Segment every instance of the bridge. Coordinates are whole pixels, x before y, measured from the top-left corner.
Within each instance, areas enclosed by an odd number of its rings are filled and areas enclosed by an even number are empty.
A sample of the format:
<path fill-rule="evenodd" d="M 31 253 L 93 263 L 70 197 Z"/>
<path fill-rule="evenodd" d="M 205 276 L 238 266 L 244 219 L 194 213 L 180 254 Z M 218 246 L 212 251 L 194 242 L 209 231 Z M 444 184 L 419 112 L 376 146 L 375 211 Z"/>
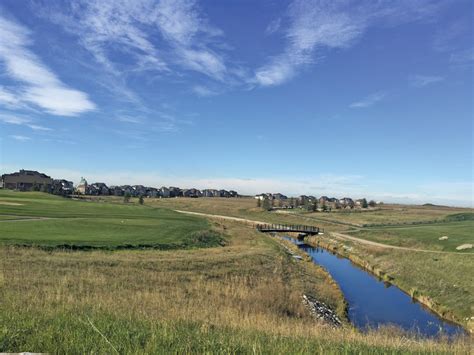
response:
<path fill-rule="evenodd" d="M 303 234 L 308 235 L 316 235 L 323 232 L 319 227 L 310 226 L 304 225 L 295 225 L 273 224 L 257 224 L 256 228 L 258 231 L 266 233 L 271 232 L 291 232 Z"/>

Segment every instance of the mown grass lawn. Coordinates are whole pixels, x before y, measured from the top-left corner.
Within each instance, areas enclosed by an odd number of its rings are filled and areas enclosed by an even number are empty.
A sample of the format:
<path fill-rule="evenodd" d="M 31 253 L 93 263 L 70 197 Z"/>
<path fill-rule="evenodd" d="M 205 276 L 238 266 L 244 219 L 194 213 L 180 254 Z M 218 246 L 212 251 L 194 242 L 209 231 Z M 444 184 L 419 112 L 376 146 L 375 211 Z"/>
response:
<path fill-rule="evenodd" d="M 0 243 L 21 245 L 25 244 L 49 247 L 59 246 L 63 247 L 118 248 L 148 247 L 162 249 L 199 246 L 216 246 L 222 241 L 220 236 L 210 231 L 210 225 L 205 219 L 193 216 L 183 215 L 167 209 L 151 208 L 146 206 L 77 201 L 40 193 L 23 193 L 0 190 Z M 21 220 L 10 220 L 12 215 Z"/>

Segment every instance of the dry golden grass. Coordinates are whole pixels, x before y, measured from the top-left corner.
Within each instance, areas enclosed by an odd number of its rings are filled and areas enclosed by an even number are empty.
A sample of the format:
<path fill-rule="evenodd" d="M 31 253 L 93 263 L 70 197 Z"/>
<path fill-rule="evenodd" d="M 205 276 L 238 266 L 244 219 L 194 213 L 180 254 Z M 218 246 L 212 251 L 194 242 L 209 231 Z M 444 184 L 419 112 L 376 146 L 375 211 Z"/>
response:
<path fill-rule="evenodd" d="M 451 344 L 443 341 L 409 339 L 390 330 L 361 334 L 349 326 L 336 330 L 323 324 L 315 323 L 301 302 L 302 293 L 310 293 L 342 312 L 343 307 L 341 295 L 321 269 L 312 263 L 291 259 L 276 242 L 238 223 L 227 222 L 214 226 L 228 236 L 228 245 L 224 247 L 182 251 L 46 252 L 41 250 L 1 247 L 0 289 L 2 298 L 0 306 L 0 319 L 3 327 L 0 333 L 0 350 L 8 351 L 105 352 L 110 345 L 96 335 L 87 321 L 98 325 L 120 352 L 174 352 L 178 349 L 218 351 L 269 352 L 324 352 L 337 346 L 346 351 L 365 351 L 372 348 L 379 351 L 404 351 L 468 352 L 470 344 L 467 340 L 457 341 Z M 155 342 L 165 337 L 181 323 L 197 325 L 197 340 L 190 340 L 190 330 L 178 331 L 169 348 Z M 116 334 L 131 334 L 143 330 L 139 343 L 125 339 Z M 93 332 L 89 337 L 74 337 L 85 332 L 81 326 Z M 201 341 L 210 341 L 212 345 L 202 345 Z M 148 324 L 143 329 L 137 325 L 143 323 Z M 219 338 L 218 345 L 212 342 Z"/>

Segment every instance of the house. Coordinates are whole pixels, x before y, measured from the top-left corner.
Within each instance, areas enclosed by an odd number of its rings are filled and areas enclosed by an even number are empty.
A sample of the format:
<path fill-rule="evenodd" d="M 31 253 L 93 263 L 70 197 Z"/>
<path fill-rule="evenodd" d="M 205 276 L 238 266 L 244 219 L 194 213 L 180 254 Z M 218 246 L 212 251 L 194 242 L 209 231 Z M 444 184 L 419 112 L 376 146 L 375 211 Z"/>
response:
<path fill-rule="evenodd" d="M 63 195 L 61 196 L 71 195 L 74 191 L 73 181 L 70 181 L 62 179 L 55 179 L 54 181 L 53 179 L 52 189 L 52 193 L 56 195 Z"/>
<path fill-rule="evenodd" d="M 263 200 L 268 199 L 272 200 L 273 199 L 273 195 L 270 193 L 261 193 L 263 194 L 259 194 L 254 197 L 257 199 Z"/>
<path fill-rule="evenodd" d="M 134 192 L 134 188 L 133 190 L 132 186 L 128 185 L 123 185 L 119 187 L 122 189 L 124 197 L 126 195 L 133 196 Z"/>
<path fill-rule="evenodd" d="M 123 196 L 124 194 L 124 190 L 119 186 L 111 186 L 109 189 L 110 194 L 116 196 Z"/>
<path fill-rule="evenodd" d="M 189 189 L 186 189 L 182 191 L 182 195 L 183 197 L 187 197 L 196 198 L 202 196 L 202 194 L 200 190 L 193 188 Z"/>
<path fill-rule="evenodd" d="M 319 202 L 320 204 L 324 204 L 328 202 L 329 200 L 330 199 L 326 196 L 322 196 L 319 198 Z"/>
<path fill-rule="evenodd" d="M 355 202 L 355 206 L 361 208 L 366 208 L 368 205 L 367 200 L 364 198 L 360 199 L 357 199 Z"/>
<path fill-rule="evenodd" d="M 239 196 L 237 192 L 233 190 L 231 190 L 229 191 L 230 197 L 237 197 Z"/>
<path fill-rule="evenodd" d="M 353 208 L 354 206 L 354 202 L 351 198 L 345 197 L 343 198 L 338 200 L 338 203 L 344 208 Z"/>
<path fill-rule="evenodd" d="M 178 197 L 182 196 L 182 190 L 180 188 L 176 187 L 169 187 L 169 191 L 170 197 Z"/>
<path fill-rule="evenodd" d="M 133 189 L 132 196 L 137 197 L 142 196 L 146 196 L 147 192 L 147 190 L 145 186 L 141 185 L 133 185 L 132 188 Z"/>
<path fill-rule="evenodd" d="M 160 197 L 169 198 L 170 196 L 170 192 L 169 188 L 163 186 L 159 189 L 160 195 Z"/>
<path fill-rule="evenodd" d="M 88 185 L 87 180 L 83 177 L 81 177 L 81 179 L 75 190 L 77 194 L 81 194 L 83 195 L 87 194 L 88 190 Z"/>
<path fill-rule="evenodd" d="M 153 198 L 155 198 L 159 196 L 159 190 L 155 188 L 151 187 L 147 187 L 146 190 L 147 190 L 146 195 L 147 196 Z"/>
<path fill-rule="evenodd" d="M 11 174 L 5 174 L 1 176 L 1 181 L 0 185 L 4 188 L 9 189 L 13 189 L 23 191 L 39 190 L 46 191 L 50 191 L 53 183 L 53 179 L 45 174 L 37 172 L 38 171 L 24 170 L 23 169 L 18 172 L 15 172 Z"/>
<path fill-rule="evenodd" d="M 228 198 L 230 197 L 230 193 L 226 190 L 223 189 L 219 190 L 219 197 L 223 197 Z"/>
<path fill-rule="evenodd" d="M 280 193 L 276 193 L 272 195 L 273 197 L 273 199 L 280 200 L 284 200 L 288 199 L 288 197 Z"/>
<path fill-rule="evenodd" d="M 217 190 L 209 189 L 206 189 L 202 190 L 202 196 L 205 197 L 215 197 L 218 192 Z"/>
<path fill-rule="evenodd" d="M 90 185 L 89 184 L 89 189 L 88 194 L 93 195 L 109 195 L 110 193 L 109 189 L 105 183 L 97 182 Z"/>

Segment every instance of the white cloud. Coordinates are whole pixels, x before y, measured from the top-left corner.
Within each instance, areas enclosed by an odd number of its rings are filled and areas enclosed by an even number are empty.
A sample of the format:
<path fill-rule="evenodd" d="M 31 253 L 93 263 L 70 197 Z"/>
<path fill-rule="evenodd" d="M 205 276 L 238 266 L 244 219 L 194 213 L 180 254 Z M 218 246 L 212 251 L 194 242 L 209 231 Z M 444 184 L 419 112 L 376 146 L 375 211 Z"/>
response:
<path fill-rule="evenodd" d="M 474 48 L 469 48 L 471 49 L 460 50 L 450 55 L 450 63 L 454 64 L 455 65 L 465 65 L 472 64 L 474 61 Z"/>
<path fill-rule="evenodd" d="M 433 4 L 426 0 L 412 1 L 384 2 L 376 1 L 365 1 L 349 2 L 326 0 L 295 0 L 290 4 L 286 18 L 288 24 L 284 33 L 286 44 L 285 49 L 279 54 L 270 58 L 268 62 L 256 70 L 254 77 L 251 81 L 261 86 L 272 86 L 279 85 L 291 79 L 304 67 L 315 62 L 315 54 L 318 50 L 340 48 L 346 48 L 350 46 L 371 26 L 376 24 L 391 25 L 406 21 L 417 21 L 428 18 L 437 11 L 439 5 Z"/>
<path fill-rule="evenodd" d="M 364 108 L 369 107 L 377 103 L 382 100 L 386 97 L 386 93 L 382 92 L 376 92 L 378 93 L 374 93 L 359 101 L 355 102 L 351 104 L 350 105 L 351 108 Z"/>
<path fill-rule="evenodd" d="M 192 89 L 193 92 L 197 95 L 203 97 L 207 97 L 214 96 L 218 94 L 218 92 L 211 89 L 205 86 L 199 85 L 195 85 Z"/>
<path fill-rule="evenodd" d="M 420 75 L 416 75 L 411 78 L 411 84 L 416 87 L 420 88 L 423 87 L 443 81 L 445 78 L 441 76 L 432 76 Z"/>
<path fill-rule="evenodd" d="M 10 114 L 6 114 L 0 113 L 0 122 L 2 122 L 8 124 L 24 126 L 28 127 L 36 131 L 50 131 L 53 129 L 39 125 L 35 124 L 33 120 L 31 118 L 27 117 Z"/>
<path fill-rule="evenodd" d="M 281 18 L 277 18 L 275 19 L 269 23 L 265 30 L 265 34 L 268 35 L 270 35 L 276 32 L 280 29 L 281 25 Z"/>
<path fill-rule="evenodd" d="M 54 115 L 73 116 L 95 109 L 94 103 L 90 101 L 86 93 L 70 88 L 60 81 L 56 75 L 47 67 L 41 61 L 28 47 L 31 43 L 30 36 L 30 32 L 24 27 L 12 21 L 0 16 L 0 59 L 5 63 L 6 74 L 15 80 L 21 83 L 19 88 L 17 88 L 14 94 L 7 89 L 1 88 L 0 95 L 0 100 L 11 106 L 17 106 L 21 103 L 28 103 L 33 104 Z"/>
<path fill-rule="evenodd" d="M 18 135 L 10 135 L 10 137 L 18 141 L 25 142 L 25 141 L 29 141 L 31 138 L 26 136 Z"/>
<path fill-rule="evenodd" d="M 214 39 L 222 34 L 220 30 L 210 26 L 202 15 L 195 1 L 175 0 L 163 0 L 159 1 L 149 0 L 76 0 L 71 6 L 70 11 L 72 15 L 67 15 L 60 11 L 50 11 L 46 16 L 54 22 L 60 24 L 67 30 L 77 35 L 81 43 L 108 72 L 118 76 L 123 75 L 124 69 L 122 64 L 113 60 L 113 52 L 118 50 L 134 61 L 133 69 L 126 69 L 131 71 L 148 70 L 154 70 L 162 72 L 171 72 L 170 65 L 176 64 L 191 70 L 199 72 L 218 80 L 222 80 L 226 69 L 223 57 L 209 47 Z M 160 33 L 169 47 L 157 46 L 156 30 Z"/>

